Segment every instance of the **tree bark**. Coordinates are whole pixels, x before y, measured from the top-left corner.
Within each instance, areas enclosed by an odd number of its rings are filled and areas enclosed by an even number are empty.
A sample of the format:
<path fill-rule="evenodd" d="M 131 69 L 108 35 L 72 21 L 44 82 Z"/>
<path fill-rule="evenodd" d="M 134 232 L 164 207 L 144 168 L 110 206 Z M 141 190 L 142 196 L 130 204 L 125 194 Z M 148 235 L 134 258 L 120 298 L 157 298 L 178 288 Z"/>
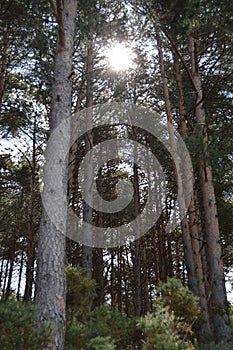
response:
<path fill-rule="evenodd" d="M 198 289 L 197 282 L 195 274 L 195 268 L 191 240 L 188 222 L 187 217 L 184 217 L 181 222 L 182 233 L 182 237 L 184 248 L 184 258 L 187 270 L 188 278 L 188 282 L 190 290 L 196 295 L 198 295 Z M 167 78 L 164 61 L 163 55 L 162 42 L 159 25 L 158 25 L 156 29 L 156 34 L 159 56 L 160 69 L 163 83 L 163 90 L 165 102 L 165 107 L 167 115 L 168 125 L 169 132 L 170 136 L 171 147 L 176 151 L 176 148 L 173 131 L 171 130 L 170 126 L 173 122 L 168 86 L 167 82 Z M 183 186 L 182 181 L 179 181 L 180 169 L 175 169 L 177 170 L 175 175 L 177 179 L 177 183 L 181 186 Z M 185 204 L 179 203 L 180 207 L 183 208 Z M 180 198 L 179 201 L 183 201 L 183 198 Z M 183 190 L 180 192 L 183 193 Z"/>
<path fill-rule="evenodd" d="M 203 104 L 203 92 L 198 60 L 198 52 L 197 47 L 198 37 L 198 33 L 194 32 L 189 35 L 192 80 L 195 88 L 195 115 L 199 136 L 201 136 L 203 140 L 203 151 L 200 157 L 199 164 L 199 174 L 201 189 L 202 209 L 203 207 L 206 247 L 208 274 L 208 281 L 210 286 L 209 305 L 209 313 L 215 339 L 216 343 L 228 344 L 230 338 L 229 319 L 226 308 L 227 303 L 222 256 L 221 241 L 214 189 L 212 175 L 212 168 L 208 163 L 207 154 L 208 136 L 207 138 L 205 110 Z"/>
<path fill-rule="evenodd" d="M 65 331 L 65 323 L 66 319 L 65 312 L 66 283 L 65 274 L 65 235 L 60 232 L 55 226 L 48 215 L 44 207 L 42 207 L 42 216 L 40 226 L 38 249 L 36 292 L 36 315 L 35 320 L 38 327 L 42 325 L 45 320 L 52 325 L 52 337 L 51 344 L 45 349 L 60 350 L 64 349 Z M 50 135 L 55 130 L 57 126 L 71 116 L 71 104 L 72 84 L 70 78 L 72 67 L 73 42 L 77 4 L 77 0 L 56 0 L 56 17 L 58 24 L 58 32 L 57 43 L 54 66 L 54 74 L 52 88 L 51 116 L 50 131 Z M 56 148 L 51 151 L 56 153 Z M 56 206 L 56 202 L 54 202 L 53 206 Z M 44 187 L 46 190 L 46 183 Z M 68 179 L 64 178 L 64 181 Z"/>
<path fill-rule="evenodd" d="M 195 267 L 195 273 L 197 281 L 198 289 L 199 304 L 201 309 L 201 313 L 205 320 L 197 331 L 197 335 L 200 341 L 204 335 L 205 337 L 207 334 L 212 335 L 209 320 L 207 301 L 206 291 L 205 284 L 205 280 L 202 263 L 200 238 L 197 213 L 197 209 L 195 203 L 195 193 L 193 192 L 188 212 L 189 220 L 189 229 L 190 233 L 193 252 L 193 256 Z M 178 91 L 179 103 L 179 131 L 182 137 L 183 138 L 187 137 L 186 113 L 184 97 L 182 77 L 180 67 L 179 60 L 175 52 L 174 57 L 175 73 Z"/>

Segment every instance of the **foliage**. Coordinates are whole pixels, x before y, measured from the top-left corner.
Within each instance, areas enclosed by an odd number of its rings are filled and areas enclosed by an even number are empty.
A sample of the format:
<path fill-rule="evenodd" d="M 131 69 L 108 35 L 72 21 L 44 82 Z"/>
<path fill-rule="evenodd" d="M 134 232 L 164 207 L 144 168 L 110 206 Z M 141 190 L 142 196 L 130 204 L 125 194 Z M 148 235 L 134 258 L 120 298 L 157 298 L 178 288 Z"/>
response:
<path fill-rule="evenodd" d="M 197 318 L 199 314 L 199 309 L 197 305 L 198 301 L 198 298 L 194 296 L 192 292 L 186 287 L 182 283 L 179 279 L 173 278 L 168 278 L 167 283 L 161 283 L 157 291 L 160 295 L 157 301 L 159 303 L 163 306 L 168 306 L 170 311 L 174 312 L 175 317 L 181 320 L 190 326 L 194 323 Z"/>
<path fill-rule="evenodd" d="M 88 324 L 90 336 L 105 336 L 110 335 L 115 341 L 119 350 L 127 349 L 127 346 L 137 341 L 137 334 L 135 331 L 135 318 L 130 318 L 116 310 L 112 310 L 108 305 L 104 305 L 97 308 L 93 311 L 92 316 Z"/>
<path fill-rule="evenodd" d="M 174 312 L 170 312 L 169 307 L 163 307 L 160 305 L 158 305 L 153 313 L 148 314 L 140 319 L 138 323 L 138 327 L 143 330 L 145 338 L 145 342 L 143 346 L 143 350 L 154 350 L 152 349 L 161 350 L 190 350 L 195 349 L 191 342 L 181 337 L 177 328 L 177 321 Z"/>
<path fill-rule="evenodd" d="M 80 268 L 74 267 L 69 265 L 66 267 L 67 289 L 67 298 L 66 296 L 67 314 L 68 322 L 72 320 L 75 316 L 80 321 L 86 318 L 90 311 L 90 306 L 92 302 L 95 295 L 95 281 L 90 279 L 85 276 L 85 271 Z"/>
<path fill-rule="evenodd" d="M 98 337 L 91 339 L 91 341 L 89 343 L 89 350 L 112 350 L 116 349 L 116 348 L 111 338 L 111 337 L 107 336 L 109 337 Z"/>
<path fill-rule="evenodd" d="M 67 321 L 66 344 L 66 350 L 79 349 L 83 349 L 88 350 L 97 348 L 101 349 L 102 343 L 106 345 L 107 339 L 111 338 L 113 342 L 109 342 L 110 349 L 114 349 L 112 344 L 116 343 L 118 350 L 124 350 L 131 345 L 138 341 L 138 333 L 136 329 L 136 321 L 117 311 L 113 310 L 107 305 L 103 305 L 91 311 L 91 306 L 95 293 L 95 281 L 88 279 L 85 275 L 85 270 L 68 265 L 66 268 L 67 284 Z"/>
<path fill-rule="evenodd" d="M 6 302 L 0 302 L 0 339 L 1 349 L 4 350 L 14 349 L 21 350 L 39 350 L 43 348 L 49 344 L 50 340 L 50 328 L 47 324 L 39 330 L 35 330 L 33 322 L 33 311 L 34 309 L 32 304 L 26 304 L 12 300 Z"/>
<path fill-rule="evenodd" d="M 67 328 L 66 341 L 66 350 L 71 350 L 75 349 L 80 350 L 87 350 L 95 349 L 94 346 L 103 346 L 102 343 L 106 343 L 108 338 L 112 340 L 108 344 L 112 346 L 110 349 L 112 349 L 114 344 L 116 344 L 118 350 L 123 350 L 135 348 L 137 343 L 140 342 L 139 333 L 136 329 L 136 321 L 134 318 L 130 318 L 119 312 L 111 310 L 106 304 L 93 310 L 86 321 L 81 322 L 76 319 L 73 320 Z"/>
<path fill-rule="evenodd" d="M 169 278 L 166 283 L 161 283 L 157 291 L 158 295 L 153 312 L 141 318 L 137 326 L 142 329 L 145 336 L 145 342 L 143 349 L 147 350 L 154 349 L 164 350 L 187 349 L 194 349 L 194 345 L 190 341 L 193 337 L 192 325 L 196 320 L 199 314 L 199 310 L 197 306 L 197 298 L 190 292 L 188 288 L 182 285 L 181 281 L 175 278 Z"/>
<path fill-rule="evenodd" d="M 232 88 L 229 63 L 232 55 L 230 16 L 233 2 L 229 0 L 219 1 L 182 0 L 156 1 L 127 1 L 131 6 L 119 1 L 102 1 L 95 4 L 81 0 L 78 4 L 72 78 L 73 84 L 72 108 L 85 107 L 87 80 L 85 70 L 87 38 L 94 37 L 94 104 L 115 100 L 133 101 L 164 113 L 164 99 L 159 68 L 157 48 L 154 37 L 157 24 L 153 23 L 155 17 L 161 27 L 166 70 L 175 127 L 179 125 L 181 118 L 178 109 L 179 97 L 172 58 L 177 49 L 184 92 L 185 120 L 187 127 L 186 143 L 196 172 L 203 149 L 205 135 L 195 121 L 193 89 L 188 72 L 190 68 L 190 57 L 187 38 L 189 31 L 197 29 L 198 34 L 199 58 L 204 97 L 203 101 L 206 112 L 206 126 L 209 142 L 207 162 L 212 165 L 225 267 L 231 270 L 233 265 L 232 166 Z M 1 46 L 0 51 L 0 82 L 1 136 L 17 144 L 19 164 L 15 164 L 14 153 L 9 149 L 0 159 L 0 186 L 1 200 L 0 255 L 1 261 L 0 282 L 4 295 L 10 280 L 10 265 L 15 275 L 27 263 L 30 241 L 27 236 L 30 213 L 30 178 L 32 174 L 32 138 L 35 131 L 37 163 L 44 146 L 51 99 L 52 65 L 54 54 L 56 24 L 48 1 L 22 0 L 11 1 L 5 0 L 0 5 Z M 142 334 L 135 327 L 136 321 L 133 317 L 133 307 L 136 295 L 132 256 L 127 245 L 112 253 L 112 266 L 109 262 L 109 252 L 103 251 L 104 267 L 97 272 L 104 282 L 96 288 L 103 288 L 112 309 L 106 305 L 91 311 L 95 290 L 95 282 L 86 278 L 84 270 L 67 266 L 68 291 L 67 296 L 67 350 L 82 349 L 134 349 L 140 345 Z M 193 338 L 192 330 L 198 315 L 197 301 L 178 279 L 170 279 L 160 286 L 153 312 L 141 319 L 146 323 L 142 331 L 146 337 L 144 347 L 154 346 L 153 340 L 160 335 L 156 349 L 163 346 L 167 349 L 173 342 L 180 348 L 188 346 L 184 339 Z M 149 289 L 153 295 L 159 280 L 175 273 L 186 278 L 188 271 L 183 263 L 184 247 L 180 237 L 173 235 L 160 236 L 160 232 L 153 228 L 153 233 L 146 242 L 141 245 L 137 263 L 141 266 L 141 303 L 150 304 L 150 300 L 145 300 Z M 32 333 L 31 307 L 11 301 L 12 305 L 7 303 L 0 306 L 2 316 L 0 341 L 1 349 L 34 349 L 41 334 Z M 110 71 L 103 61 L 104 49 L 115 40 L 132 42 L 137 56 L 137 69 L 122 73 Z M 35 209 L 33 213 L 33 247 L 36 243 L 40 212 L 39 190 L 35 189 Z M 194 185 L 198 200 L 195 206 L 199 227 L 204 227 L 205 218 L 200 209 L 200 194 L 197 172 Z M 67 258 L 68 262 L 81 263 L 80 250 L 73 248 Z M 221 346 L 212 344 L 200 344 L 199 350 L 220 350 Z M 107 196 L 111 195 L 108 185 L 117 180 L 117 176 L 108 177 L 106 172 Z M 173 174 L 167 165 L 168 161 L 162 151 L 165 176 Z M 18 300 L 24 283 L 24 269 L 22 269 L 18 287 Z M 113 310 L 118 307 L 130 314 L 132 318 Z M 114 162 L 108 168 L 110 175 L 114 175 Z M 17 287 L 12 278 L 10 292 Z M 21 345 L 20 333 L 26 342 Z M 106 137 L 101 130 L 101 141 Z M 167 216 L 169 210 L 169 202 L 166 206 Z M 97 264 L 93 256 L 94 269 Z M 156 335 L 153 328 L 161 332 Z M 143 313 L 148 305 L 143 306 Z M 168 218 L 163 219 L 162 226 Z M 139 12 L 144 8 L 144 13 Z"/>

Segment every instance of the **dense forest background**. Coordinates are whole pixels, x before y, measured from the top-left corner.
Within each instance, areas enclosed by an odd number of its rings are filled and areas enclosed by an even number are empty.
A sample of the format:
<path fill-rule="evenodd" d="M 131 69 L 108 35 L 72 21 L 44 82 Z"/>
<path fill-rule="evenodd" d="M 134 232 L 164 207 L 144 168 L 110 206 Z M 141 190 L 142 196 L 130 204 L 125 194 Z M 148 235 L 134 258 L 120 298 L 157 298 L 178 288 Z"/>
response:
<path fill-rule="evenodd" d="M 226 287 L 231 292 L 233 261 L 232 140 L 232 37 L 231 27 L 233 3 L 227 0 L 161 1 L 133 1 L 17 0 L 2 0 L 0 6 L 0 122 L 1 126 L 0 191 L 0 218 L 0 347 L 5 350 L 20 349 L 112 350 L 148 349 L 168 350 L 183 349 L 218 349 L 233 348 L 233 325 L 230 292 L 227 299 Z M 185 142 L 192 160 L 194 175 L 194 189 L 186 217 L 172 233 L 166 233 L 166 225 L 176 199 L 176 181 L 171 160 L 150 136 L 130 130 L 134 138 L 152 150 L 157 147 L 167 179 L 166 205 L 156 224 L 141 238 L 121 246 L 106 249 L 84 246 L 68 238 L 61 239 L 47 218 L 41 203 L 42 168 L 45 161 L 45 150 L 47 141 L 56 124 L 72 112 L 82 111 L 87 107 L 114 101 L 134 103 L 157 112 L 165 122 L 172 123 Z M 77 183 L 78 164 L 80 155 L 79 147 L 89 148 L 84 141 L 71 149 L 71 156 L 67 169 L 69 176 L 67 187 L 70 206 L 78 213 L 83 210 Z M 134 53 L 134 65 L 123 71 L 115 71 L 108 63 L 105 50 L 115 42 L 128 44 Z M 103 194 L 114 198 L 115 183 L 126 174 L 121 172 L 114 160 L 103 171 Z M 134 186 L 139 197 L 143 173 L 133 167 Z M 114 129 L 107 129 L 108 135 L 94 135 L 101 142 L 115 133 Z"/>

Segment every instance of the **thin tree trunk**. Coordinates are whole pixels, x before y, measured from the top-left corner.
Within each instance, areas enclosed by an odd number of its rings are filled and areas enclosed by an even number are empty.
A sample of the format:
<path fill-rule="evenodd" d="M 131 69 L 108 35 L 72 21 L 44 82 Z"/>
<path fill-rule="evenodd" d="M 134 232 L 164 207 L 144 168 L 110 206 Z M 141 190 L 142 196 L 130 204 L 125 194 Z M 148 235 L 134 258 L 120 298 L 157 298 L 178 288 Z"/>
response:
<path fill-rule="evenodd" d="M 20 299 L 20 292 L 22 277 L 23 270 L 24 258 L 24 253 L 23 248 L 22 246 L 21 255 L 21 259 L 19 271 L 18 285 L 17 288 L 17 295 L 16 297 L 19 302 Z"/>
<path fill-rule="evenodd" d="M 5 294 L 5 299 L 7 300 L 9 297 L 11 293 L 11 286 L 14 268 L 15 259 L 16 251 L 16 245 L 19 232 L 20 228 L 22 214 L 23 202 L 23 190 L 21 190 L 19 201 L 19 207 L 17 211 L 16 221 L 15 228 L 13 235 L 13 240 L 12 244 L 10 248 L 10 254 L 9 258 L 10 262 L 10 266 L 8 276 L 7 284 Z"/>
<path fill-rule="evenodd" d="M 195 195 L 193 192 L 189 208 L 189 227 L 192 245 L 193 252 L 193 256 L 195 267 L 195 272 L 197 280 L 198 288 L 198 292 L 199 302 L 202 314 L 205 320 L 200 327 L 200 330 L 197 330 L 199 339 L 208 334 L 212 335 L 211 334 L 211 330 L 209 320 L 207 301 L 206 291 L 205 286 L 205 278 L 203 272 L 200 239 L 197 212 L 195 204 Z M 182 79 L 179 62 L 175 52 L 174 55 L 174 59 L 176 80 L 178 89 L 179 103 L 179 108 L 180 120 L 179 131 L 182 137 L 183 138 L 187 137 L 187 129 L 185 116 L 186 114 Z M 189 170 L 184 168 L 186 172 Z"/>
<path fill-rule="evenodd" d="M 11 293 L 11 286 L 13 274 L 15 258 L 15 241 L 12 247 L 11 246 L 11 250 L 10 254 L 11 256 L 9 260 L 10 264 L 8 275 L 6 288 L 5 293 L 4 299 L 6 300 L 10 297 Z"/>
<path fill-rule="evenodd" d="M 65 272 L 65 244 L 66 240 L 65 236 L 57 229 L 43 206 L 39 235 L 38 250 L 36 290 L 36 315 L 35 320 L 38 327 L 42 325 L 44 321 L 49 322 L 53 329 L 51 345 L 46 348 L 51 350 L 63 350 L 65 338 L 65 324 L 66 320 L 65 309 L 66 285 Z M 54 74 L 52 88 L 51 120 L 50 129 L 50 134 L 64 121 L 71 117 L 71 102 L 72 84 L 70 79 L 72 68 L 72 64 L 73 42 L 77 4 L 77 0 L 56 0 L 56 17 L 58 24 L 58 35 L 54 66 Z M 44 183 L 44 191 L 52 191 Z M 64 174 L 64 183 L 67 183 L 68 174 Z M 50 152 L 56 152 L 56 147 L 55 148 Z M 56 201 L 52 204 L 56 207 Z M 52 176 L 48 172 L 47 176 Z M 69 145 L 69 139 L 66 144 Z"/>
<path fill-rule="evenodd" d="M 199 161 L 199 173 L 201 188 L 202 207 L 203 207 L 206 248 L 208 271 L 208 276 L 210 288 L 209 305 L 209 313 L 213 329 L 214 336 L 217 343 L 222 343 L 227 346 L 230 338 L 229 319 L 226 308 L 227 302 L 224 275 L 224 271 L 222 257 L 221 242 L 215 196 L 212 175 L 212 171 L 211 167 L 208 163 L 207 156 L 207 151 L 208 139 L 206 129 L 205 110 L 202 102 L 203 98 L 202 84 L 199 69 L 197 44 L 198 38 L 198 34 L 195 32 L 190 34 L 189 38 L 190 42 L 191 72 L 195 90 L 195 101 L 196 105 L 195 110 L 195 116 L 200 136 L 203 137 L 203 151 Z"/>
<path fill-rule="evenodd" d="M 188 282 L 190 290 L 196 295 L 198 295 L 198 289 L 197 280 L 195 274 L 195 266 L 193 256 L 192 246 L 187 217 L 184 217 L 181 222 L 182 233 L 182 237 L 184 248 L 184 258 L 187 270 L 188 276 Z M 158 47 L 160 68 L 162 77 L 163 85 L 163 90 L 165 102 L 165 106 L 167 115 L 169 132 L 171 141 L 171 146 L 175 151 L 175 145 L 174 136 L 173 132 L 170 127 L 170 122 L 172 125 L 173 119 L 171 109 L 169 93 L 167 81 L 167 77 L 165 67 L 163 55 L 162 42 L 159 26 L 156 29 L 156 34 Z M 180 169 L 177 169 L 176 174 L 175 174 L 177 178 L 179 186 L 183 186 L 182 181 L 179 181 Z M 184 204 L 179 202 L 180 207 L 184 209 Z M 183 202 L 183 198 L 180 198 L 179 201 Z M 183 190 L 180 192 L 183 193 Z"/>
<path fill-rule="evenodd" d="M 5 41 L 2 45 L 2 53 L 0 61 L 0 111 L 1 111 L 5 89 L 6 82 L 7 66 L 7 60 L 9 48 L 6 37 L 5 39 Z"/>
<path fill-rule="evenodd" d="M 142 303 L 143 305 L 142 310 L 142 314 L 146 314 L 151 311 L 150 305 L 149 294 L 149 279 L 147 259 L 146 248 L 146 241 L 144 238 L 143 240 L 141 252 L 141 256 L 142 274 Z"/>
<path fill-rule="evenodd" d="M 103 274 L 104 270 L 103 255 L 103 249 L 101 248 L 95 248 L 93 251 L 93 277 L 96 281 L 96 296 L 94 300 L 94 307 L 102 305 L 104 302 L 104 278 Z"/>
<path fill-rule="evenodd" d="M 91 156 L 87 154 L 86 157 L 90 157 L 87 167 L 85 167 L 85 173 L 84 186 L 85 196 L 88 200 L 89 205 L 87 207 L 84 202 L 84 210 L 83 208 L 84 216 L 84 221 L 90 223 L 89 227 L 84 224 L 84 235 L 89 244 L 90 245 L 82 245 L 82 266 L 86 271 L 87 276 L 91 279 L 92 277 L 92 252 L 93 238 L 92 231 L 90 226 L 92 222 L 93 216 L 93 211 L 91 207 L 92 199 L 92 187 L 93 185 L 92 180 L 93 166 Z M 86 152 L 90 151 L 93 147 L 93 137 L 92 133 L 93 121 L 93 110 L 92 112 L 93 104 L 93 41 L 91 38 L 88 43 L 87 51 L 86 72 L 87 79 L 86 102 L 86 109 L 87 107 L 86 117 L 87 131 L 85 137 L 85 146 Z"/>
<path fill-rule="evenodd" d="M 115 308 L 115 274 L 114 261 L 115 253 L 114 255 L 114 251 L 112 248 L 111 253 L 111 269 L 110 286 L 111 302 L 111 306 L 114 311 Z"/>
<path fill-rule="evenodd" d="M 159 276 L 159 280 L 163 282 L 165 282 L 167 278 L 167 267 L 166 254 L 165 237 L 165 233 L 164 228 L 162 223 L 158 225 L 157 226 L 157 231 L 156 229 L 157 235 L 157 242 L 158 248 L 157 246 L 158 252 L 158 258 Z"/>
<path fill-rule="evenodd" d="M 134 251 L 132 256 L 133 264 L 134 288 L 134 296 L 135 316 L 140 316 L 142 313 L 142 302 L 141 279 L 141 246 L 140 241 L 141 243 L 140 236 L 141 226 L 140 217 L 139 212 L 140 214 L 140 201 L 139 178 L 137 166 L 136 167 L 138 155 L 137 147 L 134 145 L 134 161 L 135 163 L 133 169 L 133 180 L 135 195 L 134 209 L 135 223 L 135 235 L 137 238 L 133 244 L 134 248 Z M 135 130 L 133 128 L 133 134 L 136 139 Z"/>
<path fill-rule="evenodd" d="M 121 311 L 122 311 L 122 247 L 119 247 L 118 250 L 118 254 L 117 259 L 118 263 L 118 267 L 117 280 L 118 278 L 117 285 L 117 294 L 118 310 Z"/>
<path fill-rule="evenodd" d="M 134 287 L 134 294 L 133 292 L 134 298 L 134 302 L 135 316 L 141 316 L 142 312 L 142 306 L 141 287 L 141 266 L 140 247 L 140 239 L 138 239 L 133 243 L 134 249 L 134 250 L 132 254 L 133 266 Z"/>
<path fill-rule="evenodd" d="M 6 246 L 4 246 L 3 251 L 1 262 L 0 275 L 0 289 L 2 285 L 3 274 L 4 264 L 6 249 Z"/>
<path fill-rule="evenodd" d="M 4 300 L 5 296 L 7 282 L 8 272 L 9 263 L 9 259 L 7 259 L 7 261 L 5 269 L 4 269 L 5 271 L 3 283 L 2 294 L 2 300 Z"/>
<path fill-rule="evenodd" d="M 129 258 L 128 249 L 126 245 L 125 250 L 125 257 L 123 260 L 123 267 L 124 281 L 124 285 L 125 303 L 125 312 L 127 316 L 129 316 L 131 315 L 130 304 L 130 282 L 128 281 L 132 281 L 132 277 L 130 273 L 131 270 L 130 269 Z"/>
<path fill-rule="evenodd" d="M 35 203 L 36 171 L 36 116 L 34 116 L 33 135 L 33 142 L 32 157 L 31 168 L 30 191 L 30 198 L 28 216 L 28 221 L 27 244 L 27 259 L 26 276 L 26 280 L 24 296 L 24 301 L 28 301 L 31 299 L 32 291 L 33 278 L 34 264 L 34 248 L 33 244 L 34 228 L 34 211 Z"/>

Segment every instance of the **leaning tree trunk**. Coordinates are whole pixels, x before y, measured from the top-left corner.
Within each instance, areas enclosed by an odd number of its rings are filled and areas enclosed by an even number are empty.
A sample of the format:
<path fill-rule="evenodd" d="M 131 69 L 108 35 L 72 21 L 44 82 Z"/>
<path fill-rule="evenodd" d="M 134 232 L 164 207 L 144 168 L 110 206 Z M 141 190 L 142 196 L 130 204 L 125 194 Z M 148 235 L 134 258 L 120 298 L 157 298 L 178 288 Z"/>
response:
<path fill-rule="evenodd" d="M 38 267 L 36 285 L 36 324 L 39 328 L 45 320 L 50 323 L 53 329 L 51 344 L 45 349 L 60 350 L 64 349 L 65 331 L 65 308 L 66 286 L 65 271 L 64 267 L 65 263 L 65 235 L 58 231 L 43 206 L 42 211 L 42 215 L 40 227 L 38 247 L 38 256 L 37 265 Z M 54 10 L 58 24 L 58 35 L 54 66 L 54 74 L 52 88 L 51 118 L 50 133 L 51 135 L 58 125 L 69 118 L 71 114 L 71 100 L 72 86 L 71 81 L 73 42 L 77 4 L 77 0 L 56 0 L 56 7 L 52 0 L 51 2 L 54 6 Z M 60 145 L 60 143 L 49 152 L 55 152 Z M 51 191 L 45 183 L 44 188 Z M 57 204 L 55 200 L 53 204 L 55 208 Z M 45 178 L 50 176 L 45 173 Z M 47 172 L 50 169 L 46 168 Z"/>
<path fill-rule="evenodd" d="M 203 140 L 203 151 L 200 157 L 199 164 L 199 179 L 201 187 L 201 191 L 202 205 L 204 217 L 204 223 L 208 272 L 208 280 L 210 288 L 209 303 L 209 308 L 210 320 L 212 324 L 215 341 L 227 345 L 230 337 L 229 320 L 226 308 L 226 293 L 224 277 L 224 272 L 221 247 L 221 242 L 215 195 L 212 177 L 212 170 L 210 165 L 206 156 L 207 150 L 208 140 L 206 128 L 205 112 L 203 104 L 203 94 L 201 78 L 199 69 L 197 43 L 198 37 L 198 33 L 191 33 L 189 38 L 190 42 L 191 71 L 193 83 L 195 88 L 195 116 L 200 138 L 198 138 Z"/>

